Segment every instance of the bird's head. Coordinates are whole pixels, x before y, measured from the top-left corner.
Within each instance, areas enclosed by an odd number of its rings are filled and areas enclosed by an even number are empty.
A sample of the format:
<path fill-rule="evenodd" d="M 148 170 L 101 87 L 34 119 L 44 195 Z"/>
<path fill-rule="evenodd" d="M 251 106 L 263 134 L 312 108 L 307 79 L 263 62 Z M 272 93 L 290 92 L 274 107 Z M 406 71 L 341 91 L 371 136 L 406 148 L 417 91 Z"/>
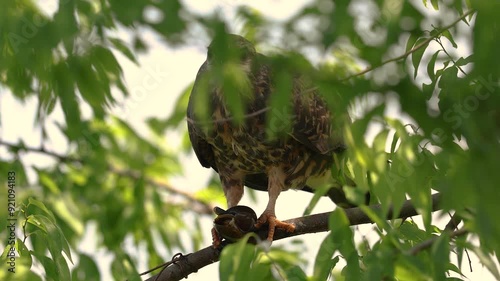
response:
<path fill-rule="evenodd" d="M 228 35 L 217 37 L 215 38 L 208 47 L 207 57 L 207 61 L 209 65 L 213 65 L 222 64 L 229 61 L 240 64 L 247 72 L 250 71 L 253 59 L 257 55 L 255 48 L 252 43 L 243 37 L 238 35 L 232 34 L 226 34 Z"/>

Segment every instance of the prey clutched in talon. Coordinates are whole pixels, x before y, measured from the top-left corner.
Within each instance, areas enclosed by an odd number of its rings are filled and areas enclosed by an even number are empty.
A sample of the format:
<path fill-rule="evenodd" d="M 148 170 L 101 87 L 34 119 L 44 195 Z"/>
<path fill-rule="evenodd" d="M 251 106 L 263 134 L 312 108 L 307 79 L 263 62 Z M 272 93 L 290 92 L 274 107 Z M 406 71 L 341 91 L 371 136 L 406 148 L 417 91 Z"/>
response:
<path fill-rule="evenodd" d="M 249 207 L 243 205 L 231 207 L 227 211 L 215 206 L 214 211 L 217 215 L 213 223 L 212 235 L 214 248 L 219 248 L 223 238 L 232 242 L 242 238 L 246 234 L 255 230 L 254 226 L 257 220 L 257 217 L 254 211 Z"/>

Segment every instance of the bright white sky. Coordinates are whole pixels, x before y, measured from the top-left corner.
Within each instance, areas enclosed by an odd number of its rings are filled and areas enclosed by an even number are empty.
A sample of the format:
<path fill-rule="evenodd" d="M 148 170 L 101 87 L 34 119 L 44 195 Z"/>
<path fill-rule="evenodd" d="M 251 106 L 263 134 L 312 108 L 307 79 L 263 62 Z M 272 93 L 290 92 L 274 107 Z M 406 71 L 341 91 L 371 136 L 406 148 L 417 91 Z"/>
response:
<path fill-rule="evenodd" d="M 144 32 L 143 35 L 150 47 L 148 54 L 139 56 L 140 66 L 136 66 L 121 55 L 117 55 L 124 70 L 125 79 L 132 95 L 121 103 L 123 107 L 113 109 L 114 113 L 130 122 L 144 136 L 150 135 L 144 120 L 153 116 L 164 118 L 169 115 L 179 94 L 194 79 L 198 69 L 205 59 L 208 42 L 202 42 L 198 45 L 174 49 L 169 48 L 151 32 Z M 34 127 L 33 121 L 36 110 L 36 99 L 31 99 L 22 105 L 3 90 L 0 94 L 0 113 L 1 121 L 0 136 L 4 141 L 17 142 L 20 138 L 29 146 L 36 147 L 40 146 L 40 133 Z M 181 157 L 185 172 L 183 176 L 172 179 L 171 183 L 179 188 L 185 188 L 193 192 L 204 187 L 211 172 L 201 166 L 194 155 L 190 157 Z M 277 20 L 282 20 L 288 18 L 309 1 L 270 1 L 258 0 L 248 4 L 260 11 L 267 17 Z M 281 194 L 277 204 L 277 218 L 286 219 L 301 216 L 311 196 L 302 192 L 289 191 Z M 236 7 L 245 1 L 233 1 L 227 0 L 209 1 L 184 0 L 195 12 L 206 13 L 220 8 L 230 23 L 234 23 L 234 12 Z M 63 154 L 67 147 L 64 139 L 55 127 L 54 122 L 64 120 L 59 106 L 47 121 L 49 133 L 52 141 L 45 147 Z M 96 255 L 100 257 L 99 263 L 106 264 L 111 260 L 101 250 L 97 250 L 92 228 L 87 229 L 87 236 L 78 249 Z M 314 262 L 317 251 L 326 234 L 322 233 L 304 236 L 307 253 L 310 265 Z M 477 258 L 472 256 L 474 273 L 468 273 L 468 266 L 464 263 L 464 273 L 472 280 L 494 280 L 487 270 L 480 265 Z M 198 272 L 189 276 L 189 280 L 215 280 L 218 275 L 218 262 L 202 269 Z M 259 214 L 263 211 L 267 202 L 267 193 L 258 192 L 259 205 L 252 204 L 248 197 L 244 196 L 240 204 L 251 206 Z M 53 159 L 38 155 L 25 156 L 26 163 L 53 164 Z M 322 199 L 313 212 L 323 212 L 332 210 L 333 204 L 327 199 Z M 202 225 L 206 229 L 205 246 L 210 244 L 211 219 L 205 218 Z M 365 236 L 373 238 L 374 232 L 371 226 L 359 227 L 358 237 Z M 57 7 L 52 0 L 38 1 L 49 13 Z M 168 140 L 174 148 L 181 142 L 178 134 L 170 134 Z M 274 245 L 291 245 L 290 240 L 276 241 Z M 144 263 L 137 269 L 141 272 L 148 269 Z M 129 38 L 128 34 L 120 32 L 121 38 Z M 106 281 L 111 278 L 108 272 L 104 272 Z M 171 257 L 174 253 L 165 252 L 165 257 Z M 307 273 L 312 274 L 312 268 L 309 267 Z M 232 32 L 238 32 L 237 27 Z M 149 85 L 144 92 L 145 85 Z M 5 153 L 1 147 L 0 152 Z"/>

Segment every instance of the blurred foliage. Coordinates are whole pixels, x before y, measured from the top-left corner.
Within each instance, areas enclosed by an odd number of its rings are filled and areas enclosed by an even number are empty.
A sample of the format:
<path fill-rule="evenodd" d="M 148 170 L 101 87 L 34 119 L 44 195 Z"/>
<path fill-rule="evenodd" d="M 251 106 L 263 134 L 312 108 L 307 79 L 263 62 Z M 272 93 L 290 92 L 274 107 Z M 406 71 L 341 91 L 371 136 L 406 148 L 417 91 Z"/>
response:
<path fill-rule="evenodd" d="M 500 122 L 500 56 L 494 54 L 500 49 L 500 17 L 500 2 L 488 0 L 414 1 L 342 1 L 316 0 L 305 6 L 289 19 L 277 22 L 266 18 L 257 10 L 244 6 L 236 7 L 238 21 L 242 23 L 241 34 L 264 48 L 277 32 L 282 36 L 281 46 L 291 52 L 279 51 L 269 56 L 271 62 L 283 70 L 276 74 L 276 93 L 271 105 L 286 104 L 291 76 L 296 73 L 307 74 L 311 84 L 316 85 L 334 112 L 356 111 L 354 122 L 340 121 L 349 147 L 346 168 L 359 187 L 346 195 L 357 203 L 363 191 L 371 191 L 373 201 L 383 204 L 380 212 L 368 214 L 376 223 L 377 242 L 356 244 L 344 213 L 338 209 L 330 218 L 331 232 L 323 242 L 313 264 L 314 274 L 308 277 L 304 270 L 308 260 L 300 251 L 290 251 L 273 246 L 269 251 L 241 242 L 229 246 L 221 253 L 220 280 L 324 280 L 330 277 L 341 280 L 463 280 L 461 262 L 467 249 L 474 252 L 495 277 L 500 279 L 497 266 L 500 255 L 500 234 L 498 194 L 500 149 L 499 144 Z M 193 12 L 181 1 L 153 0 L 122 1 L 60 0 L 53 14 L 45 12 L 32 0 L 2 0 L 0 12 L 0 86 L 21 102 L 34 97 L 38 103 L 36 123 L 42 130 L 43 143 L 52 140 L 45 130 L 45 119 L 60 106 L 66 121 L 58 126 L 67 142 L 67 151 L 61 154 L 19 143 L 0 142 L 0 147 L 9 153 L 0 157 L 1 197 L 8 198 L 8 171 L 15 171 L 16 211 L 10 215 L 3 198 L 0 217 L 17 219 L 19 239 L 9 240 L 8 220 L 0 220 L 0 242 L 6 246 L 1 257 L 0 279 L 7 280 L 13 276 L 6 268 L 10 253 L 16 253 L 16 280 L 97 280 L 104 278 L 97 265 L 97 255 L 90 255 L 79 247 L 84 235 L 93 228 L 97 249 L 103 249 L 112 255 L 110 270 L 116 280 L 139 280 L 137 266 L 144 259 L 151 268 L 171 258 L 161 253 L 190 252 L 200 248 L 203 235 L 200 219 L 221 196 L 218 181 L 213 179 L 197 194 L 189 194 L 170 185 L 168 179 L 182 172 L 178 153 L 173 153 L 164 133 L 174 131 L 185 135 L 184 117 L 191 86 L 182 92 L 170 117 L 146 120 L 154 138 L 141 137 L 126 121 L 109 114 L 117 99 L 128 96 L 122 68 L 115 54 L 120 53 L 133 62 L 150 48 L 139 31 L 144 28 L 153 30 L 169 45 L 183 46 L 193 41 L 193 30 L 206 32 L 205 36 L 223 40 L 230 28 L 228 21 L 219 13 L 200 15 Z M 431 195 L 433 190 L 442 193 L 442 208 L 460 215 L 468 232 L 479 239 L 479 247 L 463 237 L 451 237 L 431 217 Z M 406 198 L 411 198 L 423 218 L 424 227 L 420 228 L 411 221 L 384 220 L 391 205 L 397 213 Z M 54 159 L 53 164 L 33 165 L 25 163 L 24 154 L 41 153 Z M 241 75 L 233 65 L 220 71 L 236 78 L 225 86 L 235 89 L 242 87 Z M 243 120 L 243 101 L 227 96 L 238 120 Z M 405 120 L 386 115 L 395 102 Z M 430 248 L 413 253 L 412 249 L 430 239 L 436 239 Z M 371 143 L 365 140 L 373 125 L 380 127 Z M 132 35 L 128 41 L 115 35 L 120 29 Z M 145 248 L 146 257 L 131 251 L 130 243 L 136 248 Z M 83 118 L 82 107 L 91 108 L 91 117 Z M 35 172 L 35 181 L 28 181 L 27 169 Z M 320 62 L 312 56 L 311 50 L 321 54 Z M 182 151 L 190 150 L 185 136 Z M 459 263 L 451 261 L 450 253 L 456 254 Z M 192 237 L 188 243 L 181 235 Z"/>

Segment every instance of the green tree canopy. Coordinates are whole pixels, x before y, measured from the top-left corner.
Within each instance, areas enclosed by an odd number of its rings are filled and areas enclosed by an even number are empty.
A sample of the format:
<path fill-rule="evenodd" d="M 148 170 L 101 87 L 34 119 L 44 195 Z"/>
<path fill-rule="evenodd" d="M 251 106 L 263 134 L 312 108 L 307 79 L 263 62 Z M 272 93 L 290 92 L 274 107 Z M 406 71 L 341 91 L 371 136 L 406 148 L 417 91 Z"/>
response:
<path fill-rule="evenodd" d="M 471 252 L 494 278 L 499 279 L 500 234 L 498 192 L 500 157 L 500 56 L 496 55 L 500 47 L 500 1 L 444 1 L 306 1 L 289 18 L 276 18 L 277 11 L 223 1 L 212 12 L 204 12 L 190 1 L 164 0 L 117 1 L 61 0 L 51 5 L 28 0 L 1 1 L 0 18 L 0 198 L 0 239 L 3 249 L 0 280 L 104 280 L 110 271 L 114 280 L 144 280 L 138 273 L 170 261 L 162 272 L 177 275 L 175 281 L 219 259 L 220 280 L 466 280 L 470 269 L 461 267 Z M 181 162 L 194 159 L 186 132 L 186 110 L 191 85 L 182 90 L 165 85 L 165 77 L 182 72 L 182 65 L 171 64 L 154 67 L 141 65 L 141 58 L 154 52 L 171 52 L 196 47 L 198 56 L 213 38 L 224 38 L 229 33 L 239 33 L 248 39 L 279 68 L 272 108 L 285 104 L 289 96 L 289 82 L 293 73 L 305 73 L 335 113 L 350 111 L 354 121 L 341 123 L 348 146 L 345 172 L 351 174 L 358 187 L 346 195 L 361 207 L 347 210 L 331 207 L 331 213 L 305 218 L 303 232 L 329 231 L 311 258 L 305 253 L 308 236 L 299 235 L 279 245 L 247 244 L 246 239 L 224 247 L 222 253 L 209 247 L 213 205 L 224 205 L 222 189 L 215 174 L 198 187 L 184 187 L 175 182 L 189 167 Z M 175 103 L 162 105 L 165 113 L 134 123 L 129 118 L 151 92 L 162 90 Z M 141 68 L 144 77 L 132 87 L 126 77 L 126 68 Z M 302 214 L 315 214 L 321 193 L 309 196 Z M 244 119 L 242 100 L 227 98 L 236 119 Z M 372 222 L 368 239 L 351 225 Z M 35 131 L 28 136 L 15 133 L 26 124 Z M 371 192 L 371 207 L 363 204 L 363 193 Z M 94 255 L 85 248 L 90 238 L 96 246 Z M 250 191 L 254 205 L 260 196 Z M 409 219 L 417 214 L 423 223 Z M 169 280 L 166 273 L 157 280 Z M 219 78 L 232 82 L 223 73 Z"/>

